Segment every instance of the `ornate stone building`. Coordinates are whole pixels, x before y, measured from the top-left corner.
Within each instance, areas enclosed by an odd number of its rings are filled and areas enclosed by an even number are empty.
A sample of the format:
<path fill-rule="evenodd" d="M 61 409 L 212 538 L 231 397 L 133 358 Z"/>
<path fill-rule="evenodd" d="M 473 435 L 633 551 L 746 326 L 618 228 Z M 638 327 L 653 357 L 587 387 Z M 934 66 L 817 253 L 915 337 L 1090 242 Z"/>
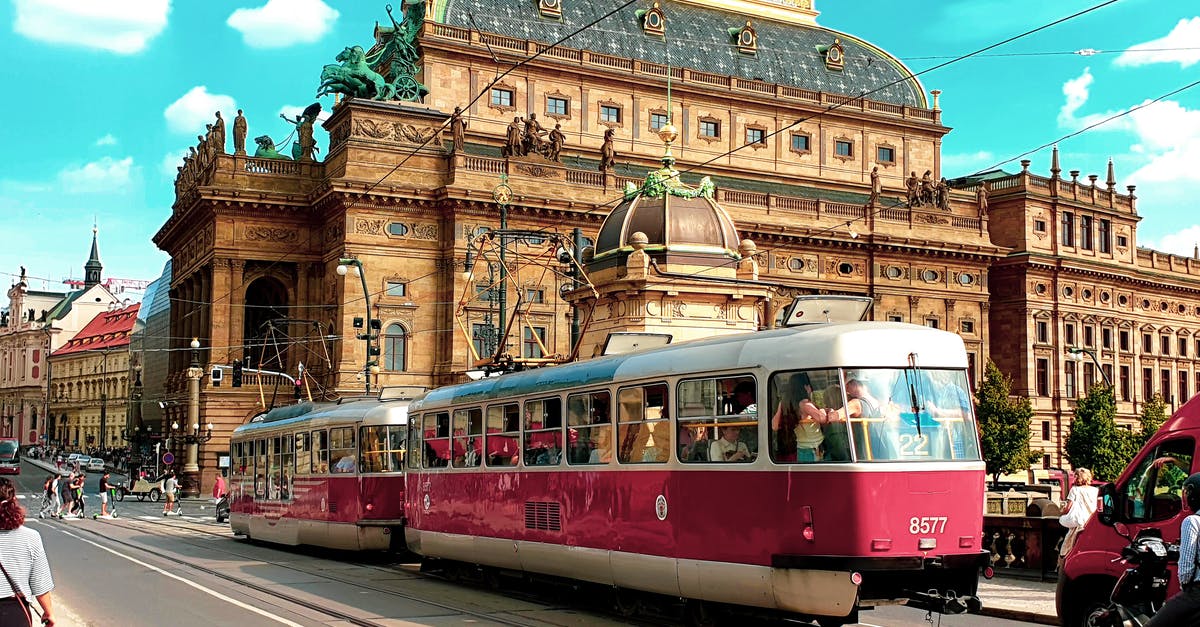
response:
<path fill-rule="evenodd" d="M 131 395 L 129 374 L 131 369 L 130 339 L 137 323 L 139 303 L 124 307 L 114 304 L 109 310 L 99 314 L 49 357 L 55 374 L 50 412 L 58 418 L 56 438 L 71 448 L 89 449 L 106 449 L 124 446 L 121 435 L 127 423 Z"/>

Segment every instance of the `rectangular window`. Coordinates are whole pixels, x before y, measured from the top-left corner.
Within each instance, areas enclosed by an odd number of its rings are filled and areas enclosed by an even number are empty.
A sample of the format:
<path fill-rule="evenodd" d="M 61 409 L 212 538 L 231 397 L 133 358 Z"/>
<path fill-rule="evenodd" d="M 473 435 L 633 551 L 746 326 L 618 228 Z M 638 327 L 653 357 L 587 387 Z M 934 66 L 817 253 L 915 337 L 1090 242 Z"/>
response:
<path fill-rule="evenodd" d="M 669 120 L 667 113 L 650 113 L 650 131 L 656 132 L 668 124 Z"/>
<path fill-rule="evenodd" d="M 1044 358 L 1040 358 L 1036 360 L 1036 370 L 1035 374 L 1036 380 L 1036 393 L 1040 396 L 1049 396 L 1049 385 L 1048 360 Z"/>
<path fill-rule="evenodd" d="M 1088 362 L 1083 364 L 1083 374 L 1084 392 L 1090 391 L 1095 384 L 1095 367 L 1093 363 Z"/>
<path fill-rule="evenodd" d="M 1051 440 L 1051 426 L 1050 421 L 1042 421 L 1041 425 L 1042 435 L 1042 440 L 1047 441 Z"/>
<path fill-rule="evenodd" d="M 1143 389 L 1142 392 L 1142 400 L 1145 401 L 1153 397 L 1154 392 L 1153 385 L 1153 373 L 1152 368 L 1143 368 L 1142 385 Z"/>
<path fill-rule="evenodd" d="M 1160 335 L 1160 344 L 1161 354 L 1164 356 L 1170 356 L 1170 337 L 1167 335 Z"/>
<path fill-rule="evenodd" d="M 1142 352 L 1146 354 L 1151 354 L 1153 350 L 1152 341 L 1152 336 L 1148 333 L 1144 333 L 1142 337 Z"/>
<path fill-rule="evenodd" d="M 1076 344 L 1075 327 L 1074 323 L 1066 323 L 1064 326 L 1064 341 L 1068 346 L 1072 346 Z"/>
<path fill-rule="evenodd" d="M 668 390 L 665 384 L 648 385 L 621 389 L 618 393 L 618 440 L 617 457 L 619 463 L 662 463 L 668 461 L 672 444 L 668 406 Z"/>
<path fill-rule="evenodd" d="M 546 112 L 547 116 L 564 116 L 568 115 L 569 109 L 569 99 L 557 97 L 549 96 L 547 98 Z"/>
<path fill-rule="evenodd" d="M 1120 350 L 1126 352 L 1130 351 L 1130 334 L 1128 330 L 1119 330 L 1119 346 Z"/>
<path fill-rule="evenodd" d="M 1112 330 L 1108 328 L 1102 328 L 1101 332 L 1102 344 L 1102 348 L 1107 349 L 1112 349 Z"/>
<path fill-rule="evenodd" d="M 356 462 L 355 455 L 356 451 L 355 438 L 355 432 L 353 427 L 344 427 L 340 428 L 330 428 L 329 433 L 329 458 L 331 462 L 331 472 L 351 474 L 356 472 Z"/>
<path fill-rule="evenodd" d="M 679 382 L 677 399 L 679 431 L 679 460 L 685 462 L 729 462 L 750 463 L 758 456 L 758 413 L 757 388 L 754 377 L 736 376 L 683 381 Z"/>
<path fill-rule="evenodd" d="M 925 321 L 925 326 L 935 329 L 939 328 L 939 320 L 935 318 L 927 318 Z"/>
<path fill-rule="evenodd" d="M 483 457 L 483 413 L 481 408 L 474 408 L 455 410 L 453 415 L 452 434 L 452 465 L 457 468 L 472 467 L 477 467 L 481 465 Z"/>
<path fill-rule="evenodd" d="M 895 149 L 890 147 L 877 147 L 877 162 L 882 163 L 889 163 L 887 164 L 895 163 Z"/>
<path fill-rule="evenodd" d="M 888 315 L 887 320 L 890 322 L 903 322 L 903 320 L 902 316 L 898 315 Z"/>
<path fill-rule="evenodd" d="M 325 430 L 311 431 L 312 463 L 312 474 L 325 474 L 329 473 L 329 456 L 327 432 Z"/>
<path fill-rule="evenodd" d="M 1063 212 L 1061 220 L 1061 239 L 1062 245 L 1072 247 L 1075 245 L 1074 227 L 1074 217 L 1072 212 Z"/>
<path fill-rule="evenodd" d="M 1160 382 L 1161 386 L 1160 391 L 1162 396 L 1165 400 L 1169 399 L 1172 386 L 1171 383 L 1171 371 L 1168 369 L 1162 369 L 1160 372 Z"/>
<path fill-rule="evenodd" d="M 610 393 L 606 390 L 567 396 L 567 406 L 568 432 L 574 435 L 567 440 L 567 460 L 570 465 L 593 464 L 607 464 L 613 459 L 613 443 Z"/>
<path fill-rule="evenodd" d="M 546 327 L 523 327 L 523 356 L 527 358 L 542 358 L 545 353 L 544 349 L 546 336 Z"/>
<path fill-rule="evenodd" d="M 1076 398 L 1076 362 L 1067 359 L 1064 363 L 1064 376 L 1065 396 L 1068 398 Z"/>
<path fill-rule="evenodd" d="M 1112 376 L 1113 371 L 1112 364 L 1105 363 L 1101 367 L 1105 381 L 1111 386 Z"/>
<path fill-rule="evenodd" d="M 471 324 L 472 334 L 472 343 L 476 353 L 480 359 L 487 358 L 495 353 L 496 343 L 496 330 L 494 324 L 478 323 Z"/>
<path fill-rule="evenodd" d="M 1130 367 L 1126 365 L 1119 366 L 1119 381 L 1121 400 L 1126 401 L 1130 400 L 1131 393 L 1130 380 Z"/>
<path fill-rule="evenodd" d="M 1118 247 L 1127 247 L 1127 240 L 1126 236 L 1118 235 L 1116 238 L 1116 243 Z"/>
<path fill-rule="evenodd" d="M 359 468 L 361 473 L 377 473 L 400 472 L 403 468 L 406 435 L 403 427 L 395 425 L 360 426 L 359 437 L 360 447 Z"/>
<path fill-rule="evenodd" d="M 1034 222 L 1034 228 L 1035 232 L 1042 232 L 1044 233 L 1047 229 L 1047 224 L 1045 220 L 1035 219 Z"/>
<path fill-rule="evenodd" d="M 294 435 L 294 447 L 296 460 L 295 465 L 297 475 L 307 475 L 311 474 L 312 462 L 312 451 L 309 445 L 310 441 L 310 434 L 306 432 L 301 432 Z"/>
<path fill-rule="evenodd" d="M 803 134 L 791 134 L 791 150 L 798 152 L 810 152 L 810 145 L 811 139 L 809 135 Z"/>
<path fill-rule="evenodd" d="M 765 145 L 766 141 L 765 136 L 765 132 L 763 129 L 753 128 L 746 128 L 746 144 L 751 145 L 760 144 Z"/>
<path fill-rule="evenodd" d="M 720 137 L 720 122 L 709 120 L 701 120 L 699 126 L 699 131 L 701 136 L 715 138 Z"/>
<path fill-rule="evenodd" d="M 424 468 L 435 468 L 446 467 L 450 465 L 450 452 L 451 416 L 449 412 L 435 412 L 424 414 L 423 419 L 423 437 L 422 464 Z"/>
<path fill-rule="evenodd" d="M 524 437 L 524 459 L 526 467 L 541 466 L 556 466 L 560 462 L 563 440 L 561 399 L 556 397 L 525 402 Z"/>
<path fill-rule="evenodd" d="M 960 321 L 960 328 L 962 333 L 967 334 L 974 334 L 974 326 L 973 321 L 965 320 Z"/>
<path fill-rule="evenodd" d="M 545 290 L 538 288 L 527 288 L 525 294 L 525 302 L 532 304 L 541 304 L 545 302 Z"/>
<path fill-rule="evenodd" d="M 976 381 L 976 354 L 972 352 L 967 352 L 968 364 L 968 372 L 969 384 L 974 386 Z"/>
<path fill-rule="evenodd" d="M 1041 343 L 1048 343 L 1048 324 L 1044 321 L 1035 321 L 1036 342 Z"/>
<path fill-rule="evenodd" d="M 606 123 L 617 124 L 621 124 L 622 111 L 619 106 L 611 105 L 600 105 L 600 121 Z"/>
<path fill-rule="evenodd" d="M 1098 246 L 1099 252 L 1107 254 L 1111 252 L 1111 222 L 1106 219 L 1099 219 L 1098 240 Z"/>
<path fill-rule="evenodd" d="M 1086 250 L 1092 250 L 1092 240 L 1093 230 L 1092 226 L 1093 220 L 1091 216 L 1080 216 L 1080 248 Z"/>
<path fill-rule="evenodd" d="M 488 466 L 499 467 L 516 466 L 519 460 L 519 442 L 520 412 L 518 403 L 500 405 L 492 405 L 487 408 L 486 421 L 486 460 Z"/>
<path fill-rule="evenodd" d="M 853 144 L 851 141 L 841 140 L 835 140 L 835 155 L 842 157 L 853 157 Z"/>
<path fill-rule="evenodd" d="M 1190 399 L 1189 389 L 1188 374 L 1182 371 L 1178 373 L 1178 397 L 1177 402 L 1181 404 L 1186 402 Z"/>
<path fill-rule="evenodd" d="M 1187 338 L 1181 337 L 1178 340 L 1178 355 L 1181 357 L 1186 357 L 1188 354 L 1188 342 Z"/>
<path fill-rule="evenodd" d="M 386 284 L 386 294 L 389 296 L 394 296 L 401 297 L 406 296 L 406 283 L 393 281 L 388 281 Z"/>
<path fill-rule="evenodd" d="M 1042 459 L 1042 463 L 1043 469 L 1051 469 L 1051 456 L 1048 454 L 1043 454 Z"/>
<path fill-rule="evenodd" d="M 491 89 L 491 103 L 493 106 L 504 107 L 514 107 L 514 91 L 495 87 Z"/>
<path fill-rule="evenodd" d="M 1087 325 L 1083 327 L 1084 337 L 1084 345 L 1087 347 L 1094 347 L 1095 343 L 1094 333 L 1095 329 L 1091 325 Z"/>

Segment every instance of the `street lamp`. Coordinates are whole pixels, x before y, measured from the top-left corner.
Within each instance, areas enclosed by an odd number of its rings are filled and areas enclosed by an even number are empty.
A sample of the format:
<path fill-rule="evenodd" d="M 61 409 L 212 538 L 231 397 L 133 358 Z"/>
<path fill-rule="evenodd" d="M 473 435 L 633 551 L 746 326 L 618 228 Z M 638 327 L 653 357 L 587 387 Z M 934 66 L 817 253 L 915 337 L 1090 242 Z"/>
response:
<path fill-rule="evenodd" d="M 1107 387 L 1111 389 L 1113 387 L 1109 376 L 1100 363 L 1097 358 L 1094 351 L 1090 349 L 1074 347 L 1068 347 L 1066 350 L 1069 359 L 1078 362 L 1084 361 L 1084 355 L 1087 355 L 1099 371 Z"/>
<path fill-rule="evenodd" d="M 371 391 L 371 375 L 377 368 L 377 364 L 372 358 L 372 349 L 373 329 L 369 293 L 365 276 L 365 272 L 361 261 L 356 258 L 340 258 L 336 271 L 341 276 L 346 276 L 351 267 L 355 268 L 355 273 L 359 276 L 362 288 L 366 315 L 364 319 L 364 332 L 358 335 L 358 339 L 365 340 L 365 354 L 363 372 L 364 377 L 365 393 L 369 395 Z"/>

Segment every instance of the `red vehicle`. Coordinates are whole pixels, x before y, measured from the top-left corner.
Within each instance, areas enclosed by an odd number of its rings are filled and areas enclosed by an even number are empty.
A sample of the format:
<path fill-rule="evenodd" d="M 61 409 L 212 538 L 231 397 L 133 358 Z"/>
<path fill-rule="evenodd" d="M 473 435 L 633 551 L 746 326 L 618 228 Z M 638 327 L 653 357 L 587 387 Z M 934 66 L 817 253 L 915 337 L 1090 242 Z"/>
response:
<path fill-rule="evenodd" d="M 351 399 L 336 403 L 317 404 L 307 403 L 273 410 L 236 429 L 231 439 L 230 520 L 233 532 L 258 540 L 290 545 L 304 544 L 351 550 L 387 550 L 403 547 L 404 467 L 408 396 L 385 389 L 379 398 Z"/>
<path fill-rule="evenodd" d="M 988 559 L 980 544 L 985 480 L 967 377 L 967 358 L 961 339 L 952 333 L 907 324 L 866 322 L 817 324 L 687 343 L 495 377 L 431 391 L 411 404 L 405 532 L 409 549 L 431 561 L 492 572 L 519 571 L 592 582 L 617 591 L 620 599 L 686 599 L 690 610 L 702 613 L 735 605 L 835 625 L 856 622 L 859 609 L 898 603 L 949 614 L 978 608 L 977 580 Z"/>
<path fill-rule="evenodd" d="M 1197 469 L 1194 464 L 1197 439 L 1200 435 L 1200 420 L 1196 418 L 1200 404 L 1193 400 L 1181 407 L 1153 436 L 1114 483 L 1101 486 L 1100 494 L 1102 511 L 1085 525 L 1060 570 L 1056 597 L 1058 613 L 1065 627 L 1085 626 L 1087 616 L 1092 610 L 1105 604 L 1118 578 L 1127 568 L 1120 560 L 1121 551 L 1130 541 L 1114 527 L 1118 522 L 1128 528 L 1123 531 L 1131 538 L 1146 528 L 1155 528 L 1166 542 L 1179 543 L 1182 519 L 1189 514 L 1182 506 L 1182 482 Z M 1169 583 L 1168 595 L 1175 594 L 1180 586 L 1173 573 Z"/>
<path fill-rule="evenodd" d="M 11 474 L 15 475 L 20 474 L 20 455 L 19 440 L 15 438 L 0 438 L 0 474 Z"/>

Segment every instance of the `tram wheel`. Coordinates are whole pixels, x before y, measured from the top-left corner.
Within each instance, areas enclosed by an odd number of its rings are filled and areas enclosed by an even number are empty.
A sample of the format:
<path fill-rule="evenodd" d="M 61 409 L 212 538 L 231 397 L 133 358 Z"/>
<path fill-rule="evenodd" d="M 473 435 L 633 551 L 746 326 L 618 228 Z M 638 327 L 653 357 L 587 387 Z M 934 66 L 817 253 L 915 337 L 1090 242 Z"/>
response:
<path fill-rule="evenodd" d="M 685 611 L 685 619 L 687 624 L 693 627 L 714 627 L 719 624 L 718 616 L 713 605 L 699 600 L 690 599 L 686 602 Z"/>
<path fill-rule="evenodd" d="M 847 624 L 845 619 L 839 618 L 826 617 L 817 619 L 817 624 L 821 627 L 842 627 Z"/>
<path fill-rule="evenodd" d="M 632 617 L 638 614 L 641 608 L 641 601 L 635 592 L 621 588 L 615 588 L 613 592 L 613 606 L 616 613 L 623 617 Z"/>

